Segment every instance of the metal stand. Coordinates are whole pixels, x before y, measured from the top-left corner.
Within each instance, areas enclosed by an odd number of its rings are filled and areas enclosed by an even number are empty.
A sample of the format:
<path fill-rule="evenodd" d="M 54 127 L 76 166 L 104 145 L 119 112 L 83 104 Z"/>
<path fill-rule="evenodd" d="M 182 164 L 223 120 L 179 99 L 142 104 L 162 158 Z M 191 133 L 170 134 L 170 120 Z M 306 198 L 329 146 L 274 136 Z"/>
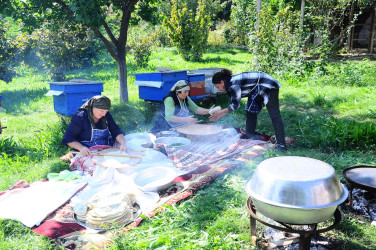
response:
<path fill-rule="evenodd" d="M 335 220 L 333 224 L 326 228 L 321 229 L 317 229 L 317 224 L 312 224 L 312 230 L 299 230 L 291 228 L 290 226 L 283 223 L 279 223 L 285 227 L 277 226 L 269 223 L 257 217 L 256 213 L 256 209 L 253 204 L 251 197 L 249 197 L 247 201 L 247 208 L 250 214 L 251 239 L 255 239 L 256 233 L 256 220 L 269 227 L 282 231 L 292 233 L 296 233 L 300 235 L 299 242 L 299 250 L 309 250 L 310 248 L 311 240 L 314 235 L 325 232 L 331 230 L 339 225 L 341 220 L 341 214 L 338 208 L 335 211 L 334 216 Z"/>

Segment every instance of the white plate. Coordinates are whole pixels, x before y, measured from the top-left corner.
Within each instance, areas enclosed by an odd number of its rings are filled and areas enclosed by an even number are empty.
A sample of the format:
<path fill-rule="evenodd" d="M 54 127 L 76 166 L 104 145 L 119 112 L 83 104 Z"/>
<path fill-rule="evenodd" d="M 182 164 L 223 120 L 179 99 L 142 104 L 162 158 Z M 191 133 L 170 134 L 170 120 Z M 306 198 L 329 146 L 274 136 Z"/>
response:
<path fill-rule="evenodd" d="M 146 140 L 146 143 L 153 143 L 156 137 L 152 134 L 150 133 L 146 133 L 147 132 L 143 133 L 134 133 L 125 135 L 125 140 L 127 141 L 135 139 L 139 139 Z"/>
<path fill-rule="evenodd" d="M 155 192 L 168 187 L 176 177 L 177 175 L 176 171 L 173 169 L 169 167 L 152 167 L 143 170 L 137 174 L 135 175 L 133 180 L 136 186 L 141 190 L 145 192 Z"/>
<path fill-rule="evenodd" d="M 160 137 L 155 140 L 156 145 L 158 142 L 166 145 L 175 147 L 179 147 L 187 145 L 191 143 L 191 140 L 188 139 L 183 137 Z"/>

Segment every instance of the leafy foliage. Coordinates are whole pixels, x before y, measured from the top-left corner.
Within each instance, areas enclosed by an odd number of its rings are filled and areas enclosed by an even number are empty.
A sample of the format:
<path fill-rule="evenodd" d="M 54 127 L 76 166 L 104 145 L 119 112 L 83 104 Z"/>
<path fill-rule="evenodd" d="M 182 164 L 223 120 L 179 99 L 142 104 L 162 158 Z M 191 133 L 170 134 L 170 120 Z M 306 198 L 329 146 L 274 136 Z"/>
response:
<path fill-rule="evenodd" d="M 259 28 L 254 31 L 250 37 L 251 46 L 254 56 L 254 65 L 255 69 L 267 72 L 275 72 L 276 74 L 280 74 L 284 71 L 301 71 L 303 68 L 303 47 L 302 34 L 298 27 L 299 13 L 297 12 L 292 12 L 289 7 L 279 11 L 274 15 L 270 8 L 266 8 L 259 14 L 258 25 Z"/>
<path fill-rule="evenodd" d="M 15 67 L 18 62 L 17 57 L 21 52 L 21 48 L 23 40 L 22 39 L 22 34 L 18 37 L 10 37 L 8 31 L 10 24 L 7 20 L 0 15 L 0 79 L 6 82 L 10 82 L 16 74 Z"/>
<path fill-rule="evenodd" d="M 23 20 L 26 28 L 31 31 L 42 26 L 45 22 L 56 31 L 61 25 L 68 25 L 65 27 L 74 27 L 78 24 L 91 29 L 96 36 L 102 41 L 112 58 L 117 61 L 120 91 L 120 99 L 124 102 L 128 102 L 127 78 L 126 77 L 127 70 L 126 63 L 126 49 L 127 35 L 130 17 L 135 5 L 139 0 L 120 1 L 116 0 L 94 0 L 90 1 L 82 0 L 56 0 L 52 1 L 30 0 L 23 1 L 19 0 L 7 0 L 1 6 L 1 10 L 17 19 Z M 111 25 L 114 15 L 119 21 L 120 25 Z"/>
<path fill-rule="evenodd" d="M 92 32 L 82 27 L 77 25 L 75 30 L 69 29 L 63 26 L 58 30 L 56 31 L 48 29 L 44 26 L 42 29 L 36 30 L 33 34 L 32 39 L 34 43 L 33 47 L 37 49 L 37 53 L 44 65 L 52 74 L 55 81 L 60 81 L 65 80 L 64 73 L 69 70 L 90 66 L 92 64 L 92 60 L 96 57 L 97 52 L 100 47 Z"/>
<path fill-rule="evenodd" d="M 249 35 L 252 29 L 253 29 L 253 25 L 255 21 L 255 5 L 254 0 L 234 0 L 231 9 L 230 21 L 226 25 L 223 35 L 225 40 L 227 44 L 245 45 L 249 45 Z"/>
<path fill-rule="evenodd" d="M 211 23 L 211 16 L 218 8 L 218 2 L 205 0 L 191 1 L 186 0 L 184 1 L 173 0 L 171 3 L 172 7 L 170 20 L 167 20 L 163 23 L 169 28 L 169 36 L 183 58 L 186 60 L 200 61 L 204 52 L 207 48 L 207 40 Z"/>
<path fill-rule="evenodd" d="M 138 29 L 134 32 L 129 32 L 130 34 L 128 40 L 128 46 L 129 46 L 134 57 L 135 65 L 139 67 L 146 67 L 149 61 L 152 51 L 153 48 L 159 44 L 155 44 L 156 40 L 155 38 L 157 33 L 151 31 L 147 29 L 147 27 L 139 25 L 136 29 Z"/>

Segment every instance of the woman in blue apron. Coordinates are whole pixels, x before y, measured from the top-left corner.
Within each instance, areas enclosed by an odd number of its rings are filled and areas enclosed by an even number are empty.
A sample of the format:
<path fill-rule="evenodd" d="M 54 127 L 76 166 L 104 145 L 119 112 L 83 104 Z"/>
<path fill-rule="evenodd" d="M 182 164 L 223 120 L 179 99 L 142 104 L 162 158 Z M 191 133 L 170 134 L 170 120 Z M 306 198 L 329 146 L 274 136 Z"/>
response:
<path fill-rule="evenodd" d="M 193 113 L 201 115 L 208 115 L 210 109 L 206 109 L 198 106 L 190 99 L 189 94 L 190 87 L 188 82 L 184 80 L 180 80 L 172 87 L 168 96 L 164 98 L 163 104 L 161 112 L 157 118 L 154 127 L 149 131 L 152 133 L 157 133 L 161 131 L 165 131 L 170 129 L 176 127 L 189 124 L 197 123 L 198 119 L 193 116 Z"/>
<path fill-rule="evenodd" d="M 65 132 L 62 143 L 78 151 L 83 155 L 90 155 L 90 147 L 98 145 L 106 145 L 113 146 L 114 142 L 113 137 L 120 145 L 120 150 L 126 151 L 126 145 L 124 137 L 124 133 L 115 122 L 109 111 L 111 106 L 111 102 L 110 99 L 104 96 L 94 96 L 81 106 L 73 117 Z"/>

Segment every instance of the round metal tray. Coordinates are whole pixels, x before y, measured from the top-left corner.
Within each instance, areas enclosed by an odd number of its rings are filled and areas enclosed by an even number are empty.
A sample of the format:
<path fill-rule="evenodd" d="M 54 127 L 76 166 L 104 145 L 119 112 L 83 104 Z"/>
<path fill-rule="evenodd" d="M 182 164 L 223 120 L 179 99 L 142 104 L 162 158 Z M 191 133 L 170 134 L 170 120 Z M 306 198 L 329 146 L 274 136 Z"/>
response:
<path fill-rule="evenodd" d="M 360 166 L 355 166 L 347 168 L 343 170 L 343 175 L 351 185 L 358 188 L 373 192 L 376 191 L 376 166 L 358 165 Z"/>

